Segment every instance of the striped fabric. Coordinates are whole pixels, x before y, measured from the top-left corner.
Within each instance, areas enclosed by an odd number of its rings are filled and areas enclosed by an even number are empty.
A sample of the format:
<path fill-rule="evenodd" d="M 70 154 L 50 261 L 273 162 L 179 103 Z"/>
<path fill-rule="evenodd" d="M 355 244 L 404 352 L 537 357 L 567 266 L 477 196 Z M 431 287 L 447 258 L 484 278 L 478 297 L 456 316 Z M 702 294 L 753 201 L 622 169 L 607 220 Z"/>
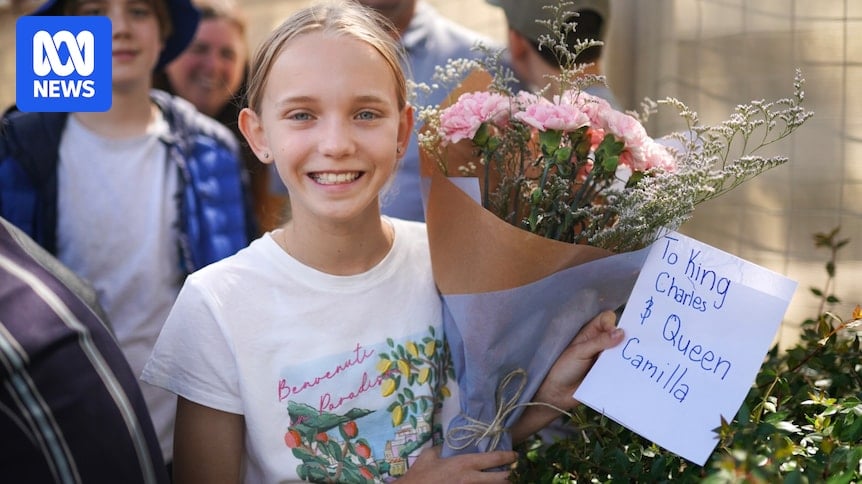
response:
<path fill-rule="evenodd" d="M 167 483 L 168 477 L 138 383 L 98 310 L 93 308 L 95 298 L 89 288 L 6 221 L 0 218 L 0 385 L 0 481 L 14 483 Z"/>

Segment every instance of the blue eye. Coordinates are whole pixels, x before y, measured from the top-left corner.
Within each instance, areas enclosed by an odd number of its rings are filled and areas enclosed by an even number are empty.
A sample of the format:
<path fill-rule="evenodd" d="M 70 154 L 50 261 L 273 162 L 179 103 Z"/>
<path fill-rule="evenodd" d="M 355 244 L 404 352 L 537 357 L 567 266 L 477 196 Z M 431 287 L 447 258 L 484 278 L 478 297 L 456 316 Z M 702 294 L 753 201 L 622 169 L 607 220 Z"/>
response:
<path fill-rule="evenodd" d="M 310 114 L 305 112 L 295 112 L 297 113 L 292 113 L 287 116 L 288 119 L 299 121 L 307 121 L 312 119 Z"/>
<path fill-rule="evenodd" d="M 369 111 L 361 111 L 357 116 L 358 119 L 363 120 L 373 120 L 377 118 L 378 118 L 378 116 L 375 112 Z"/>

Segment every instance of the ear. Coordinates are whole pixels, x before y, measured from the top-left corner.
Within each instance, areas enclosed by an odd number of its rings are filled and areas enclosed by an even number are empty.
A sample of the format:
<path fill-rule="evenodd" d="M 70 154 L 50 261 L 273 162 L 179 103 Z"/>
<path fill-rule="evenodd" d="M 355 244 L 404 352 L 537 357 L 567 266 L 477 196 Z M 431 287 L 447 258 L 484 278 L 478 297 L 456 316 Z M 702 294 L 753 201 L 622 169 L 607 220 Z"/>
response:
<path fill-rule="evenodd" d="M 257 158 L 263 163 L 268 164 L 273 162 L 274 156 L 270 149 L 260 117 L 258 114 L 249 108 L 243 108 L 240 112 L 238 118 L 238 125 L 240 130 Z"/>
<path fill-rule="evenodd" d="M 411 104 L 407 104 L 400 114 L 399 121 L 399 126 L 397 138 L 397 145 L 400 150 L 398 158 L 401 158 L 406 152 L 415 122 L 414 115 L 414 110 Z"/>

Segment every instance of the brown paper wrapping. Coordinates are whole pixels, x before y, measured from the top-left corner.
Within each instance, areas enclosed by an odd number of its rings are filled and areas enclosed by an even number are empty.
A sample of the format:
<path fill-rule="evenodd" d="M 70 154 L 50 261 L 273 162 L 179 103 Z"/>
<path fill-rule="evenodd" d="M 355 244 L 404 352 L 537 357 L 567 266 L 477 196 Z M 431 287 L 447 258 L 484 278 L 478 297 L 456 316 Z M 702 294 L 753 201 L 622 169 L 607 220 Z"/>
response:
<path fill-rule="evenodd" d="M 473 200 L 443 174 L 435 158 L 420 147 L 420 159 L 421 173 L 430 180 L 426 214 L 434 278 L 442 294 L 467 294 L 503 290 L 529 284 L 561 270 L 611 255 L 610 251 L 594 247 L 560 242 L 539 236 L 505 222 Z M 443 157 L 450 175 L 458 174 L 456 167 L 475 159 L 469 140 L 446 147 Z M 476 71 L 468 76 L 451 94 L 441 108 L 456 100 L 463 93 L 487 89 L 492 79 L 486 72 Z"/>

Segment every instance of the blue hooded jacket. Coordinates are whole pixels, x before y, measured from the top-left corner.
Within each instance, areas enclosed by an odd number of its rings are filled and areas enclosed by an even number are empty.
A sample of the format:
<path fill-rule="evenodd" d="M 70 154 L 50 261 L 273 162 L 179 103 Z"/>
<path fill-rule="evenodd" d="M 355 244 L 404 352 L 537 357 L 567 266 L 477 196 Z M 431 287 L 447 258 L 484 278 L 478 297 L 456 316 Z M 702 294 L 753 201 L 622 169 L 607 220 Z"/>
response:
<path fill-rule="evenodd" d="M 177 241 L 181 267 L 188 273 L 233 254 L 247 245 L 256 234 L 256 230 L 236 139 L 225 127 L 201 114 L 189 102 L 154 89 L 150 96 L 161 110 L 171 130 L 162 139 L 167 148 L 167 160 L 179 173 L 179 192 L 176 196 L 179 234 Z M 4 117 L 0 129 L 0 215 L 21 229 L 52 254 L 56 255 L 57 202 L 58 198 L 57 166 L 60 140 L 69 113 L 26 113 L 11 109 Z"/>

